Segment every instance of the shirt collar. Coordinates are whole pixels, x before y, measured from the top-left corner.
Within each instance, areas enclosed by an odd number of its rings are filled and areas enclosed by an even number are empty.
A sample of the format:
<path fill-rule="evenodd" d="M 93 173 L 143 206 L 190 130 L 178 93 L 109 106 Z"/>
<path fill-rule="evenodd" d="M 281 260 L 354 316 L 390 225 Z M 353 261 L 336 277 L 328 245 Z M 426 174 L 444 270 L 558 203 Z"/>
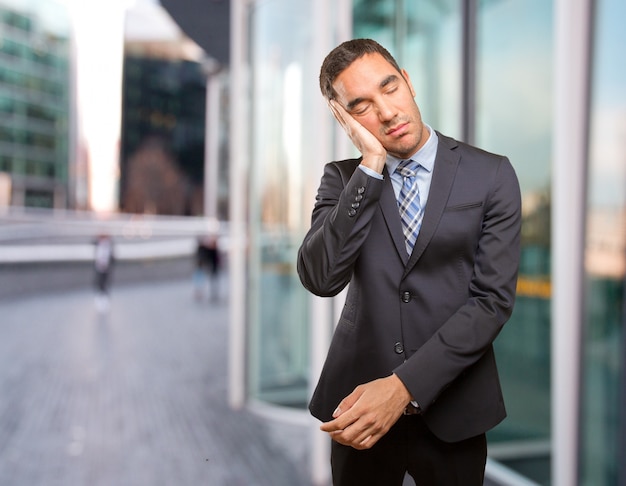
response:
<path fill-rule="evenodd" d="M 424 124 L 429 132 L 429 137 L 425 144 L 415 153 L 409 158 L 419 163 L 417 164 L 429 172 L 432 172 L 434 166 L 438 137 L 434 130 L 429 125 Z M 386 164 L 389 174 L 393 174 L 400 163 L 401 162 L 407 159 L 400 159 L 390 154 L 387 154 Z"/>

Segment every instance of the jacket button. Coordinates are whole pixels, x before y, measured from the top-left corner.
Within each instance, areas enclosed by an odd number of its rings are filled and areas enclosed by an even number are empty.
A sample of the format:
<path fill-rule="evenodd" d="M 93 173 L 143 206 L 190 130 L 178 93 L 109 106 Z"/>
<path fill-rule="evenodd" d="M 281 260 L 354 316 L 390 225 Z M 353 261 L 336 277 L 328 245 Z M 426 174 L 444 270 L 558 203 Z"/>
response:
<path fill-rule="evenodd" d="M 363 194 L 365 191 L 365 187 L 362 186 L 358 188 L 357 191 L 358 194 Z"/>
<path fill-rule="evenodd" d="M 352 208 L 348 211 L 348 216 L 350 217 L 354 217 L 356 214 L 357 213 L 356 209 Z"/>
<path fill-rule="evenodd" d="M 401 354 L 404 352 L 404 348 L 402 344 L 403 343 L 397 342 L 394 346 L 394 350 L 396 354 Z"/>
<path fill-rule="evenodd" d="M 352 203 L 351 207 L 355 209 L 359 208 L 360 204 L 359 202 L 355 202 L 353 203 Z"/>
<path fill-rule="evenodd" d="M 411 296 L 410 292 L 407 291 L 403 292 L 403 293 L 401 298 L 404 303 L 406 303 L 410 302 L 411 298 Z"/>
<path fill-rule="evenodd" d="M 363 195 L 361 194 L 357 194 L 355 197 L 355 201 L 359 202 L 363 199 Z"/>

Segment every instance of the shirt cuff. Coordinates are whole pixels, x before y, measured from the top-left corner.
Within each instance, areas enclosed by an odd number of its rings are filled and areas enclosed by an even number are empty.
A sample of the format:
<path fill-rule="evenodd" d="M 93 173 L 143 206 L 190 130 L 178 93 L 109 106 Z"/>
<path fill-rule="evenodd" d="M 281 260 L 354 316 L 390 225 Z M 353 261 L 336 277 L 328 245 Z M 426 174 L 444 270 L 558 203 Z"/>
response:
<path fill-rule="evenodd" d="M 358 167 L 368 175 L 377 179 L 382 180 L 384 179 L 382 174 L 379 173 L 361 164 Z"/>

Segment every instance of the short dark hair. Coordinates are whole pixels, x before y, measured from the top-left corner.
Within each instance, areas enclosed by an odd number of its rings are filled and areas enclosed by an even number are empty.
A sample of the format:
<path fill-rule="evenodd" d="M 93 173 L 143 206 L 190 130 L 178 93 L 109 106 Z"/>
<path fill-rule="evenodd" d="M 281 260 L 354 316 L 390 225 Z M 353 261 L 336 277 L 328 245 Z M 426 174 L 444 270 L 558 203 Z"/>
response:
<path fill-rule="evenodd" d="M 321 92 L 328 100 L 336 98 L 336 93 L 333 87 L 333 83 L 338 76 L 356 60 L 362 57 L 366 54 L 378 53 L 386 60 L 401 74 L 401 69 L 394 58 L 382 45 L 371 39 L 354 39 L 345 42 L 333 49 L 326 57 L 321 67 L 319 79 Z"/>

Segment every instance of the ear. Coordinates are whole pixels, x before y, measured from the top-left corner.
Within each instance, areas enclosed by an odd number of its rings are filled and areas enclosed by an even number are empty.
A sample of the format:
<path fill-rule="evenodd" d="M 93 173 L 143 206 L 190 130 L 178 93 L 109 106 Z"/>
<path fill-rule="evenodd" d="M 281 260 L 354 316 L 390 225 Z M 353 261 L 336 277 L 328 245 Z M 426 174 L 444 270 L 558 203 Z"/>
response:
<path fill-rule="evenodd" d="M 416 93 L 412 85 L 408 72 L 404 69 L 402 69 L 401 72 L 402 76 L 403 76 L 408 86 L 413 97 L 417 96 L 416 95 Z"/>

